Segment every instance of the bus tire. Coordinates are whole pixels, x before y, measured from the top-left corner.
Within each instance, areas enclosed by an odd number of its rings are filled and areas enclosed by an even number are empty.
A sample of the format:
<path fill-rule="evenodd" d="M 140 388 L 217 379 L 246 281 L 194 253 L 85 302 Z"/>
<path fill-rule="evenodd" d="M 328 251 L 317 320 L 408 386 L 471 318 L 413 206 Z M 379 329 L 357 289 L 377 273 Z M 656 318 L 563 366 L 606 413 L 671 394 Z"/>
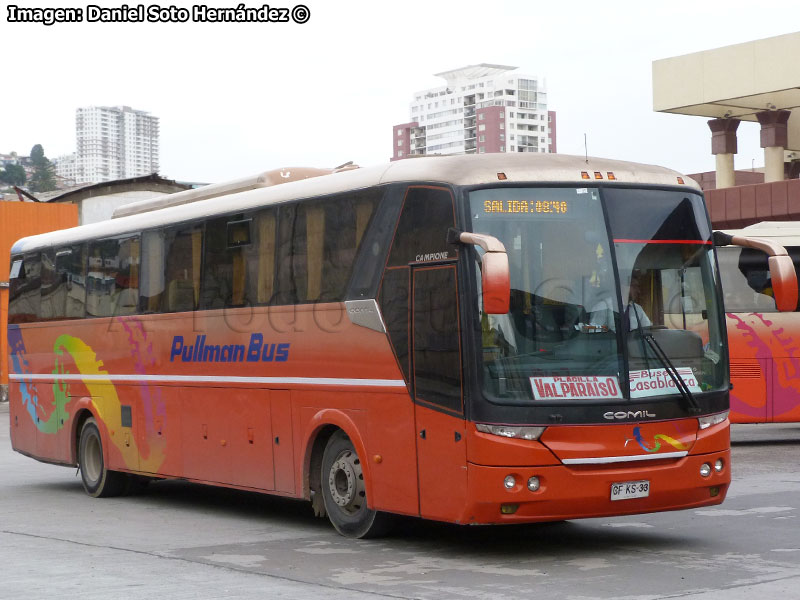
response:
<path fill-rule="evenodd" d="M 385 534 L 388 530 L 390 523 L 389 515 L 368 508 L 364 475 L 360 459 L 351 441 L 343 431 L 339 430 L 330 437 L 323 453 L 321 479 L 321 490 L 327 515 L 335 529 L 344 537 L 359 538 L 375 537 Z"/>
<path fill-rule="evenodd" d="M 95 419 L 90 417 L 85 422 L 81 430 L 78 452 L 79 467 L 84 488 L 87 494 L 92 497 L 108 497 L 121 495 L 127 490 L 128 482 L 127 474 L 106 469 L 104 464 L 102 438 Z"/>

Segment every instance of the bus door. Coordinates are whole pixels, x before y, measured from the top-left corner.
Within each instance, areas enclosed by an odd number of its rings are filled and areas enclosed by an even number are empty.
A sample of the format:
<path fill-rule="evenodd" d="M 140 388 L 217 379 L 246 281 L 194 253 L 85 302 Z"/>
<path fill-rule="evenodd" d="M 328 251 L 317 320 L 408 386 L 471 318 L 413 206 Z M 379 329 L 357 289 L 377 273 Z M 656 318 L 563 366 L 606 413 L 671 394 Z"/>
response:
<path fill-rule="evenodd" d="M 458 509 L 463 506 L 466 497 L 467 483 L 465 429 L 463 398 L 456 264 L 421 266 L 411 267 L 412 328 L 411 374 L 415 404 L 420 512 L 421 516 L 429 518 L 459 519 Z"/>
<path fill-rule="evenodd" d="M 414 434 L 416 440 L 420 515 L 431 518 L 457 519 L 456 509 L 466 496 L 466 456 L 462 391 L 458 300 L 456 271 L 457 247 L 447 244 L 447 231 L 456 224 L 453 194 L 450 190 L 441 186 L 413 185 L 406 190 L 382 281 L 379 302 L 391 343 L 414 403 Z"/>

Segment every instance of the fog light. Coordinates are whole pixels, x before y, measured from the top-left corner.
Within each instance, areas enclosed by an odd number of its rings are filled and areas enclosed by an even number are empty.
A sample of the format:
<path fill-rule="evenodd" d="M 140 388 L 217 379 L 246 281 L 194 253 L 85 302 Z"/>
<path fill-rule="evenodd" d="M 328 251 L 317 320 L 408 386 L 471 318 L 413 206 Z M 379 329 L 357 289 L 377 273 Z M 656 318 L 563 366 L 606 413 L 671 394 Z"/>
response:
<path fill-rule="evenodd" d="M 527 486 L 530 491 L 535 492 L 539 490 L 540 486 L 540 482 L 538 476 L 533 476 L 528 479 Z"/>
<path fill-rule="evenodd" d="M 724 467 L 724 463 L 722 459 L 718 459 L 714 464 L 714 468 L 717 473 L 721 473 Z"/>
<path fill-rule="evenodd" d="M 720 493 L 720 488 L 716 486 L 709 488 L 710 496 L 711 497 L 717 497 Z"/>
<path fill-rule="evenodd" d="M 504 487 L 509 490 L 513 489 L 515 487 L 516 483 L 515 477 L 513 475 L 509 475 L 505 477 L 504 482 Z"/>
<path fill-rule="evenodd" d="M 518 510 L 519 506 L 519 504 L 502 504 L 501 507 L 501 513 L 504 514 L 513 514 Z"/>
<path fill-rule="evenodd" d="M 704 463 L 700 468 L 700 472 L 701 476 L 706 477 L 708 477 L 711 473 L 711 465 L 707 463 Z"/>

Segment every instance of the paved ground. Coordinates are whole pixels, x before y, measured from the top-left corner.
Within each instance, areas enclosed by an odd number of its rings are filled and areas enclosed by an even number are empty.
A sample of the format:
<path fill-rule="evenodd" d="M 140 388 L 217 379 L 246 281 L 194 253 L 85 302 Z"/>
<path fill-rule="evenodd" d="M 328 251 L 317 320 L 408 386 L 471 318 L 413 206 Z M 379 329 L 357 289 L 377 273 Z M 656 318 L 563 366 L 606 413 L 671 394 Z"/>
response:
<path fill-rule="evenodd" d="M 159 482 L 135 497 L 99 500 L 86 497 L 73 470 L 38 463 L 10 451 L 7 405 L 0 406 L 0 564 L 4 565 L 0 586 L 0 598 L 253 598 L 368 598 L 573 599 L 651 600 L 669 598 L 716 599 L 800 598 L 800 425 L 739 426 L 734 428 L 735 481 L 726 503 L 711 509 L 509 528 L 465 528 L 405 519 L 395 536 L 377 541 L 353 541 L 338 536 L 324 520 L 314 519 L 306 503 L 177 482 Z"/>

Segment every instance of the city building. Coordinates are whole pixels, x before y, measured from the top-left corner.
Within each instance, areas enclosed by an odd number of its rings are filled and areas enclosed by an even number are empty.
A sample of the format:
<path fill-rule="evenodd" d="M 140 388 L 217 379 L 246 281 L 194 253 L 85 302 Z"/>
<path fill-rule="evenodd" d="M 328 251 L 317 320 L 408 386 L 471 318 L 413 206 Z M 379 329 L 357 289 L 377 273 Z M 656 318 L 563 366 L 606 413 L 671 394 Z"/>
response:
<path fill-rule="evenodd" d="M 94 183 L 136 177 L 157 172 L 159 168 L 159 119 L 146 112 L 125 106 L 115 107 L 87 107 L 77 109 L 76 123 L 77 148 L 75 153 L 55 159 L 57 176 L 77 183 Z"/>
<path fill-rule="evenodd" d="M 542 78 L 516 73 L 517 67 L 482 63 L 436 74 L 445 81 L 443 85 L 414 93 L 410 108 L 410 121 L 393 127 L 393 150 L 391 160 L 398 160 L 417 155 L 436 154 L 461 154 L 509 152 L 556 152 L 556 116 L 554 111 L 548 111 L 546 86 Z"/>
<path fill-rule="evenodd" d="M 67 187 L 77 185 L 80 178 L 80 174 L 78 161 L 76 153 L 60 156 L 52 161 L 56 169 L 57 184 L 60 187 Z"/>
<path fill-rule="evenodd" d="M 71 188 L 35 194 L 16 188 L 20 200 L 29 200 L 43 204 L 72 204 L 77 206 L 78 224 L 85 225 L 111 219 L 115 210 L 121 206 L 191 189 L 191 185 L 169 180 L 154 173 L 133 178 L 79 185 Z"/>

